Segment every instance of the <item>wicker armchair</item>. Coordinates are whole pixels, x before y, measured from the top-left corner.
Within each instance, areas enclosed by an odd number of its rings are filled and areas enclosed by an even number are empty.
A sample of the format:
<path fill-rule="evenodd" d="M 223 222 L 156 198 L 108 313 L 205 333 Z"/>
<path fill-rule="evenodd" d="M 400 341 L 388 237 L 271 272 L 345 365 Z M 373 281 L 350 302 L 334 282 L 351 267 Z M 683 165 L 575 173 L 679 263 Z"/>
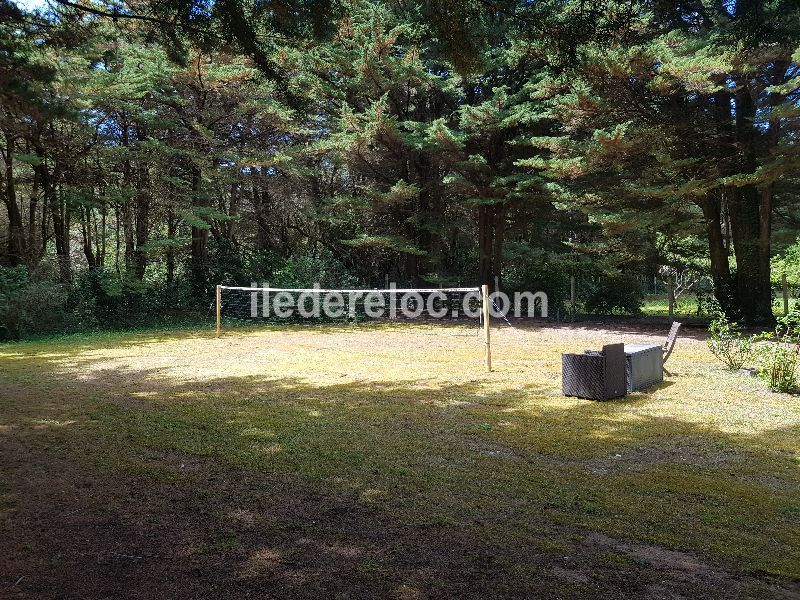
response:
<path fill-rule="evenodd" d="M 603 401 L 626 395 L 626 359 L 623 343 L 605 345 L 602 351 L 587 351 L 583 354 L 562 354 L 562 389 L 564 395 Z"/>

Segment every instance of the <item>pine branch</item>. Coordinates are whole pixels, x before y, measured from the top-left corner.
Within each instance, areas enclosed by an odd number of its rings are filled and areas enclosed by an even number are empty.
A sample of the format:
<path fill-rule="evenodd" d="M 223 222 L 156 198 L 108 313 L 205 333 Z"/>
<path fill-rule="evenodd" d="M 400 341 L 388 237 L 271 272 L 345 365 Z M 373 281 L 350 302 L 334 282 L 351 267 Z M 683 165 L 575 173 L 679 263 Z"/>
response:
<path fill-rule="evenodd" d="M 161 25 L 166 25 L 175 26 L 175 22 L 166 21 L 160 18 L 144 15 L 114 11 L 110 12 L 89 6 L 67 0 L 55 0 L 57 3 L 86 13 L 109 18 L 116 20 L 120 18 L 145 21 Z"/>

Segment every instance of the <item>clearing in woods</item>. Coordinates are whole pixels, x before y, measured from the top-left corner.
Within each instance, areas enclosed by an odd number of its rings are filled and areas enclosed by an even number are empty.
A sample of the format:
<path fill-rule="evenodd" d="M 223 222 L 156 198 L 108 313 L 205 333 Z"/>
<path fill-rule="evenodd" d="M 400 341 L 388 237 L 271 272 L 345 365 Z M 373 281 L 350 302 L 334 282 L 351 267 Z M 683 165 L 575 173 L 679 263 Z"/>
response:
<path fill-rule="evenodd" d="M 616 341 L 662 342 L 666 331 L 616 327 L 614 332 L 587 325 L 493 330 L 494 373 L 483 372 L 483 347 L 474 327 L 364 324 L 315 327 L 293 326 L 235 330 L 215 340 L 211 332 L 183 331 L 115 334 L 11 344 L 0 347 L 0 597 L 355 597 L 432 598 L 436 597 L 789 598 L 800 596 L 800 403 L 793 397 L 765 392 L 756 380 L 720 370 L 699 338 L 683 335 L 669 364 L 673 376 L 653 390 L 603 404 L 560 396 L 560 354 Z"/>

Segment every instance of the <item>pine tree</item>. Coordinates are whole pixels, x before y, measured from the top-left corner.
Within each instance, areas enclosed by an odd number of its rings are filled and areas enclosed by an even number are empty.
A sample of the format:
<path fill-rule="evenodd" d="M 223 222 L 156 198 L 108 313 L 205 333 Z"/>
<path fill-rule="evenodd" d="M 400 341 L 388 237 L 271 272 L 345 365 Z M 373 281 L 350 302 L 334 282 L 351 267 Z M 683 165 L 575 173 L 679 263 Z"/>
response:
<path fill-rule="evenodd" d="M 578 46 L 576 63 L 568 70 L 551 75 L 550 112 L 561 125 L 562 137 L 543 140 L 541 146 L 555 149 L 547 161 L 525 163 L 552 178 L 589 213 L 604 212 L 606 221 L 667 231 L 699 221 L 705 229 L 716 296 L 729 313 L 738 312 L 746 322 L 767 322 L 772 320 L 769 266 L 775 182 L 798 164 L 793 132 L 797 126 L 798 65 L 793 54 L 798 37 L 798 8 L 788 3 L 703 3 L 638 5 L 630 20 L 609 39 L 584 41 Z M 624 6 L 611 3 L 605 7 L 609 15 Z M 735 259 L 736 271 L 730 271 L 729 256 Z"/>

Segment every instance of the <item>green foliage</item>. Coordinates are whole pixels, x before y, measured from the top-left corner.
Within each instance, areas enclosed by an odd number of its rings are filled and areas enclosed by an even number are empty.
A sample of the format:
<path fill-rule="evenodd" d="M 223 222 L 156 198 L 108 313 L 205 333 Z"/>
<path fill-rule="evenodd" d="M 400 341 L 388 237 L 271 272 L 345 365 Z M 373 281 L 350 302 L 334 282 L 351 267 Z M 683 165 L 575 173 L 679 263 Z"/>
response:
<path fill-rule="evenodd" d="M 748 336 L 744 336 L 737 323 L 731 322 L 725 314 L 720 311 L 717 304 L 715 316 L 709 327 L 709 336 L 707 344 L 712 353 L 730 370 L 735 371 L 741 369 L 753 355 L 755 338 Z"/>
<path fill-rule="evenodd" d="M 792 244 L 779 256 L 774 257 L 772 263 L 772 283 L 775 285 L 782 285 L 784 275 L 788 285 L 796 289 L 800 287 L 800 238 Z"/>
<path fill-rule="evenodd" d="M 758 336 L 762 340 L 757 347 L 757 353 L 759 364 L 759 375 L 767 384 L 772 391 L 788 393 L 797 391 L 798 384 L 797 373 L 797 368 L 800 361 L 800 311 L 795 307 L 785 316 L 780 319 L 773 335 L 769 333 Z"/>
<path fill-rule="evenodd" d="M 358 281 L 339 260 L 334 257 L 327 250 L 313 254 L 287 258 L 276 269 L 269 282 L 271 287 L 300 288 L 309 288 L 317 282 L 322 287 L 344 289 L 358 285 Z"/>
<path fill-rule="evenodd" d="M 181 279 L 169 286 L 160 281 L 139 280 L 126 273 L 120 274 L 99 269 L 81 273 L 71 289 L 66 305 L 72 320 L 71 325 L 73 329 L 90 329 L 104 327 L 124 328 L 160 325 L 202 319 L 209 311 L 209 298 L 195 298 L 187 282 Z"/>
<path fill-rule="evenodd" d="M 180 280 L 169 287 L 161 281 L 139 280 L 131 276 L 97 269 L 81 273 L 70 286 L 65 286 L 46 273 L 38 272 L 31 276 L 25 267 L 0 267 L 0 340 L 15 339 L 45 334 L 92 330 L 102 328 L 125 328 L 171 324 L 202 319 L 209 312 L 204 300 L 193 297 L 188 286 Z"/>
<path fill-rule="evenodd" d="M 799 160 L 794 140 L 798 123 L 796 88 L 800 72 L 791 61 L 800 31 L 797 4 L 732 2 L 713 7 L 708 3 L 642 3 L 632 5 L 627 18 L 615 24 L 612 15 L 623 3 L 609 2 L 597 7 L 597 18 L 585 21 L 586 37 L 575 39 L 576 50 L 568 55 L 571 68 L 544 67 L 548 85 L 539 86 L 540 103 L 531 106 L 542 117 L 558 123 L 549 136 L 523 134 L 529 143 L 542 150 L 541 156 L 517 161 L 555 183 L 552 189 L 564 206 L 578 208 L 611 239 L 635 231 L 659 231 L 670 239 L 700 234 L 706 238 L 699 255 L 686 257 L 681 247 L 661 256 L 661 264 L 679 270 L 689 262 L 713 262 L 715 293 L 730 314 L 737 307 L 748 322 L 771 321 L 767 271 L 758 260 L 758 213 L 750 210 L 757 195 L 777 191 L 779 180 L 788 183 Z M 734 253 L 722 243 L 722 221 L 737 246 Z M 542 50 L 535 39 L 518 43 L 533 52 Z M 604 30 L 604 36 L 592 35 L 592 25 Z M 565 12 L 578 7 L 578 2 L 566 2 Z M 729 129 L 735 119 L 736 131 Z"/>
<path fill-rule="evenodd" d="M 563 275 L 572 265 L 561 255 L 518 242 L 513 242 L 506 245 L 505 252 L 508 258 L 508 265 L 505 270 L 502 286 L 506 292 L 523 291 L 543 291 L 548 295 L 549 309 L 555 315 L 558 307 L 569 298 L 569 278 Z"/>
<path fill-rule="evenodd" d="M 66 294 L 63 287 L 52 281 L 31 279 L 27 269 L 21 266 L 13 268 L 0 267 L 0 340 L 9 339 L 18 339 L 27 335 L 49 333 L 59 331 L 65 326 L 66 316 L 64 308 Z"/>
<path fill-rule="evenodd" d="M 788 232 L 795 218 L 797 155 L 797 10 L 786 3 L 768 3 L 745 19 L 737 2 L 727 10 L 701 10 L 683 3 L 601 3 L 591 10 L 578 0 L 508 4 L 445 0 L 430 6 L 360 0 L 274 11 L 245 3 L 208 6 L 189 0 L 170 5 L 192 18 L 192 28 L 181 31 L 156 2 L 145 0 L 130 11 L 144 11 L 148 19 L 108 19 L 65 6 L 47 17 L 7 7 L 0 35 L 0 142 L 7 164 L 0 187 L 6 209 L 1 264 L 35 264 L 54 252 L 61 272 L 45 281 L 69 291 L 63 327 L 122 326 L 206 310 L 214 284 L 257 281 L 304 287 L 318 280 L 336 288 L 390 278 L 411 285 L 470 285 L 499 278 L 504 289 L 546 291 L 554 313 L 635 314 L 642 303 L 638 274 L 677 281 L 677 294 L 698 293 L 698 311 L 709 284 L 730 314 L 757 304 L 735 297 L 755 288 L 763 299 L 767 278 L 753 255 L 758 216 L 746 212 L 756 195 L 774 193 L 774 216 Z M 790 248 L 773 267 L 800 288 L 800 250 Z M 708 235 L 717 224 L 723 248 L 710 254 Z M 578 301 L 569 302 L 569 276 L 578 277 Z M 15 331 L 32 330 L 30 319 L 20 319 Z"/>
<path fill-rule="evenodd" d="M 644 293 L 641 283 L 635 275 L 620 273 L 601 276 L 594 281 L 584 282 L 581 296 L 585 305 L 586 311 L 591 314 L 639 314 L 644 301 Z"/>

